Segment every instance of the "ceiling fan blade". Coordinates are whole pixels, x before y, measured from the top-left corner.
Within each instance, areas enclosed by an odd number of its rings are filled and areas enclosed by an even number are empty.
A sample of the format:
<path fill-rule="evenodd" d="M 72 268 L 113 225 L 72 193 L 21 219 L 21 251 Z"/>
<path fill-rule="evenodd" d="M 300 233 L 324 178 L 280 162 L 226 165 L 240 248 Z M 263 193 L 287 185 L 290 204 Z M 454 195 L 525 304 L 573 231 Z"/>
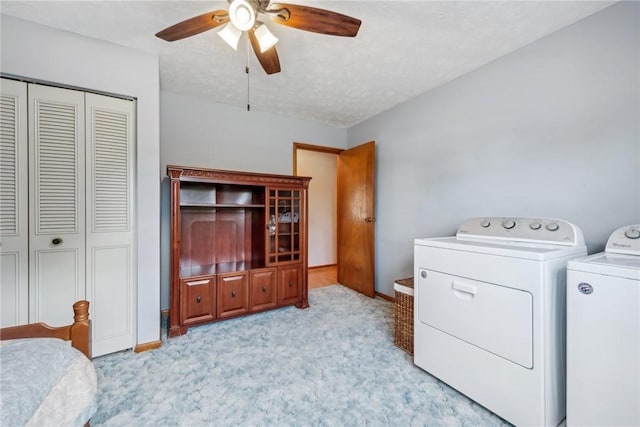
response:
<path fill-rule="evenodd" d="M 248 32 L 250 41 L 255 54 L 258 60 L 267 74 L 274 74 L 280 72 L 281 70 L 279 59 L 275 46 L 273 46 L 264 52 L 261 53 L 259 43 L 256 37 L 253 29 Z"/>
<path fill-rule="evenodd" d="M 307 6 L 281 3 L 274 3 L 269 6 L 268 10 L 272 16 L 274 21 L 283 25 L 299 29 L 323 34 L 348 37 L 355 37 L 361 24 L 360 20 L 352 17 L 327 10 Z"/>
<path fill-rule="evenodd" d="M 220 9 L 215 11 L 209 12 L 203 14 L 183 21 L 167 28 L 157 33 L 156 36 L 167 41 L 174 41 L 195 35 L 216 27 L 225 23 L 228 21 L 228 12 Z"/>

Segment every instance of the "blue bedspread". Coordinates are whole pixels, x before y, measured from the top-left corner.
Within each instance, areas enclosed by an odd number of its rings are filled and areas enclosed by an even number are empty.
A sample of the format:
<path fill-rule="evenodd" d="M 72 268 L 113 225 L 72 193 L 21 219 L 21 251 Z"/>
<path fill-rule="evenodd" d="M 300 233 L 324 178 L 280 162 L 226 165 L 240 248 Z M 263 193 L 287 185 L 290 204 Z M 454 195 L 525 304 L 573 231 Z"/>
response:
<path fill-rule="evenodd" d="M 74 425 L 82 426 L 96 411 L 95 371 L 90 361 L 80 352 L 70 346 L 68 342 L 53 338 L 34 338 L 26 339 L 0 341 L 0 425 L 4 427 L 29 425 L 44 422 L 48 425 L 55 425 L 60 422 L 70 422 Z"/>

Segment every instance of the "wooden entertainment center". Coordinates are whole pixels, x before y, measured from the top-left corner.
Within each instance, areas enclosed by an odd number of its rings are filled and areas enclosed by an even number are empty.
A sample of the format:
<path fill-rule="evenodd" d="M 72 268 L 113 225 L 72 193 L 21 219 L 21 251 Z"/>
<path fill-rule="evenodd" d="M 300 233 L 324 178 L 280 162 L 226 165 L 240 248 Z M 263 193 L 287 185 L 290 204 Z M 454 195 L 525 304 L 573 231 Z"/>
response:
<path fill-rule="evenodd" d="M 183 335 L 189 327 L 289 305 L 308 308 L 307 267 L 307 221 L 308 203 L 307 194 L 310 178 L 284 175 L 264 174 L 172 166 L 167 166 L 167 173 L 171 181 L 171 268 L 169 337 Z"/>

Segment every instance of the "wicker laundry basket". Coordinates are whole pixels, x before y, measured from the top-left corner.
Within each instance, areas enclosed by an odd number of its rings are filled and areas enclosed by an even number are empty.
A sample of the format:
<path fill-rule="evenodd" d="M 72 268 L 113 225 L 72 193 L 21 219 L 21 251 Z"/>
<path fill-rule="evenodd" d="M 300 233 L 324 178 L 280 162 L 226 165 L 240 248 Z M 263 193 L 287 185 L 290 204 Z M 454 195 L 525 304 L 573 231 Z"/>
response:
<path fill-rule="evenodd" d="M 394 281 L 395 299 L 394 319 L 395 323 L 394 344 L 413 356 L 414 348 L 414 278 L 407 278 Z"/>

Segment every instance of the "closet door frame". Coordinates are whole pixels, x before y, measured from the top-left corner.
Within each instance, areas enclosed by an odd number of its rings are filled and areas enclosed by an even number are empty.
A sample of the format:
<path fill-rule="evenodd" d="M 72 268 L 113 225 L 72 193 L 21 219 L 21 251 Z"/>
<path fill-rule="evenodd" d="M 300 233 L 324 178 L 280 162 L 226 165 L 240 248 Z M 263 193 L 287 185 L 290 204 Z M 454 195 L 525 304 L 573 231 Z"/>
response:
<path fill-rule="evenodd" d="M 35 322 L 45 322 L 55 326 L 72 323 L 71 305 L 81 298 L 91 302 L 90 314 L 92 321 L 92 355 L 96 356 L 134 347 L 136 342 L 137 239 L 136 232 L 136 99 L 88 92 L 81 89 L 51 86 L 47 83 L 22 81 L 1 77 L 2 165 L 0 180 L 2 201 L 0 223 L 0 260 L 2 327 Z"/>

